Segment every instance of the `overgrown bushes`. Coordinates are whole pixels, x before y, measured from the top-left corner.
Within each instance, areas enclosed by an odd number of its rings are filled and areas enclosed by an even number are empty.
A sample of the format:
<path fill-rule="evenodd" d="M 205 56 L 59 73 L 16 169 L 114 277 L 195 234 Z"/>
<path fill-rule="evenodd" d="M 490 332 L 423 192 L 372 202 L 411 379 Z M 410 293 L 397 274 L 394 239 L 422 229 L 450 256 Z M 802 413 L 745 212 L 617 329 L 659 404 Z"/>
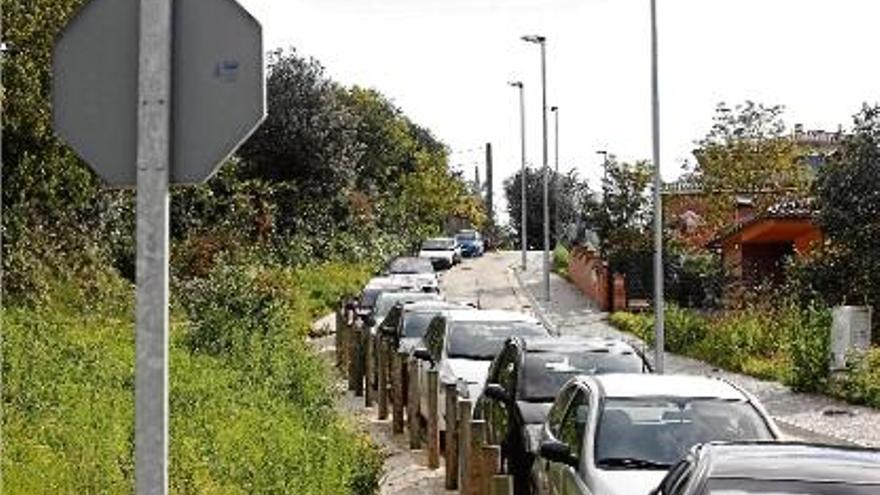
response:
<path fill-rule="evenodd" d="M 312 318 L 334 304 L 339 295 L 355 290 L 369 271 L 365 266 L 334 263 L 301 270 L 219 264 L 203 279 L 197 279 L 173 292 L 186 314 L 176 311 L 171 336 L 171 491 L 183 494 L 241 493 L 368 494 L 376 490 L 382 466 L 381 455 L 366 437 L 337 412 L 330 367 L 304 339 Z M 131 307 L 97 306 L 89 315 L 60 303 L 51 306 L 7 310 L 3 315 L 3 494 L 76 493 L 125 493 L 133 491 L 133 383 L 134 337 Z M 128 298 L 117 295 L 105 299 L 131 301 L 131 286 L 127 286 Z"/>
<path fill-rule="evenodd" d="M 666 311 L 665 329 L 667 350 L 696 358 L 729 370 L 783 382 L 800 391 L 829 393 L 857 403 L 880 405 L 880 349 L 876 348 L 860 359 L 855 359 L 844 373 L 832 381 L 829 371 L 831 312 L 825 307 L 814 304 L 804 308 L 791 304 L 782 304 L 774 309 L 758 308 L 707 316 L 671 304 Z M 653 345 L 653 319 L 651 315 L 619 312 L 611 315 L 611 323 L 623 331 L 630 333 Z"/>

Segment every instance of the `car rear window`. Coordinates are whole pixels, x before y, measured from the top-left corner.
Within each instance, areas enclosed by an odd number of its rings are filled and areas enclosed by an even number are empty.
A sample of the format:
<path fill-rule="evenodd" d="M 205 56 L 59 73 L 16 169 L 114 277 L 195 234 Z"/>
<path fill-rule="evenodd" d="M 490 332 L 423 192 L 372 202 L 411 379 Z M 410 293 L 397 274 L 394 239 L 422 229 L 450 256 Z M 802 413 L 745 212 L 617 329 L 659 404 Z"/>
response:
<path fill-rule="evenodd" d="M 389 266 L 389 273 L 396 274 L 409 274 L 434 273 L 433 267 L 429 260 L 421 258 L 397 258 Z"/>
<path fill-rule="evenodd" d="M 545 336 L 549 334 L 543 326 L 535 322 L 492 321 L 488 322 L 473 321 L 461 322 L 453 321 L 450 327 L 448 343 L 448 355 L 453 358 L 460 358 L 490 360 L 501 350 L 507 338 L 514 336 Z"/>
<path fill-rule="evenodd" d="M 520 382 L 520 389 L 521 395 L 526 401 L 552 402 L 559 390 L 571 377 L 581 374 L 626 373 L 646 373 L 646 368 L 642 359 L 635 352 L 625 353 L 620 353 L 580 351 L 569 353 L 543 352 L 535 352 L 527 353 Z"/>
<path fill-rule="evenodd" d="M 423 250 L 448 250 L 454 248 L 454 240 L 450 239 L 432 239 L 423 242 L 422 247 Z"/>

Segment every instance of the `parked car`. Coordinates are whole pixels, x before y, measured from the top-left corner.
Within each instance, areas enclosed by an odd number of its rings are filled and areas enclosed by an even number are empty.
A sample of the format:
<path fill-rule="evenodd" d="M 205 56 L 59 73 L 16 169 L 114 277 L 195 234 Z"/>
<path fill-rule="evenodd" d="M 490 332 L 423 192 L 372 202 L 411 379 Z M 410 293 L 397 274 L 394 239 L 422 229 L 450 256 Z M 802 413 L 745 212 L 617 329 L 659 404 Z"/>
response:
<path fill-rule="evenodd" d="M 399 303 L 390 311 L 380 326 L 380 332 L 387 339 L 392 342 L 392 348 L 409 353 L 419 346 L 431 320 L 445 310 L 464 309 L 468 307 L 458 303 L 439 300 L 422 300 L 422 301 Z"/>
<path fill-rule="evenodd" d="M 426 291 L 439 292 L 439 287 L 437 274 L 430 259 L 415 257 L 397 257 L 388 266 L 384 274 L 394 280 L 399 280 L 414 286 L 419 286 Z"/>
<path fill-rule="evenodd" d="M 418 257 L 428 259 L 431 261 L 435 268 L 450 268 L 461 261 L 461 248 L 453 238 L 433 238 L 423 242 Z"/>
<path fill-rule="evenodd" d="M 694 445 L 713 441 L 776 440 L 781 435 L 773 421 L 754 397 L 726 381 L 711 377 L 640 374 L 607 374 L 576 377 L 567 383 L 556 398 L 541 432 L 540 457 L 532 466 L 532 489 L 539 494 L 643 495 L 659 484 L 668 470 L 686 456 Z"/>
<path fill-rule="evenodd" d="M 479 257 L 483 255 L 485 250 L 485 246 L 481 235 L 478 231 L 466 229 L 459 231 L 455 236 L 455 240 L 461 247 L 463 257 Z"/>
<path fill-rule="evenodd" d="M 529 471 L 537 451 L 537 440 L 548 412 L 559 390 L 573 376 L 584 374 L 623 373 L 647 373 L 652 370 L 646 359 L 633 347 L 618 339 L 568 336 L 564 337 L 511 337 L 489 367 L 486 387 L 475 405 L 475 416 L 486 420 L 487 439 L 490 444 L 501 446 L 502 460 L 514 477 L 515 494 L 522 495 L 529 494 Z"/>
<path fill-rule="evenodd" d="M 695 447 L 685 459 L 673 467 L 651 495 L 873 495 L 880 494 L 880 450 L 800 443 L 756 442 L 727 443 L 715 442 Z"/>
<path fill-rule="evenodd" d="M 362 290 L 357 302 L 356 312 L 359 317 L 365 320 L 373 314 L 375 305 L 378 298 L 382 293 L 395 291 L 424 292 L 438 292 L 431 286 L 425 286 L 421 282 L 410 279 L 396 278 L 393 275 L 388 277 L 375 277 L 371 279 Z"/>
<path fill-rule="evenodd" d="M 409 290 L 391 290 L 382 293 L 377 297 L 373 312 L 368 323 L 371 328 L 371 333 L 376 334 L 375 330 L 386 318 L 389 313 L 396 305 L 409 302 L 410 303 L 421 301 L 443 302 L 443 298 L 440 294 L 431 292 L 416 292 Z"/>
<path fill-rule="evenodd" d="M 427 383 L 426 375 L 429 368 L 437 369 L 439 373 L 440 395 L 438 402 L 440 413 L 440 430 L 445 432 L 445 384 L 454 384 L 459 397 L 476 399 L 481 394 L 491 362 L 503 346 L 507 338 L 514 336 L 549 336 L 547 329 L 534 317 L 513 311 L 463 309 L 445 311 L 432 319 L 423 339 L 423 345 L 414 351 L 414 356 L 423 362 L 419 369 L 419 383 Z M 420 410 L 427 411 L 427 387 L 421 387 Z"/>

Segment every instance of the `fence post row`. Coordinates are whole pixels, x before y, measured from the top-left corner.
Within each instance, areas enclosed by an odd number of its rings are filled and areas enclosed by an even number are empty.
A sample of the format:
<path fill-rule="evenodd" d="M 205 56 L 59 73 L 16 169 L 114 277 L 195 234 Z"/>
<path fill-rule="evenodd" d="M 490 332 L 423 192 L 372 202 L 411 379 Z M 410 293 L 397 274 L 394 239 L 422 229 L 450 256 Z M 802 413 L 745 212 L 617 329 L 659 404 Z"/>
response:
<path fill-rule="evenodd" d="M 457 418 L 458 412 L 458 404 L 455 384 L 444 384 L 445 396 L 445 421 L 446 425 L 445 434 L 445 462 L 446 466 L 445 479 L 445 488 L 449 490 L 453 490 L 458 488 L 459 465 L 458 467 L 459 444 L 458 439 L 459 435 Z"/>

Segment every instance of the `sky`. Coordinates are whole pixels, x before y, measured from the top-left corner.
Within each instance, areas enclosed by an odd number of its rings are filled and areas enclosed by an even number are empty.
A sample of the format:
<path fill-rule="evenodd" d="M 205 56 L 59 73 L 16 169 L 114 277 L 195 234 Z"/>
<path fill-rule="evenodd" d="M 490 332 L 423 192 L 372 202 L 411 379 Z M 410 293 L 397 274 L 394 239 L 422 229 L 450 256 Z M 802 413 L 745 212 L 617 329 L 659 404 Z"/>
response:
<path fill-rule="evenodd" d="M 547 38 L 547 78 L 548 106 L 559 106 L 559 166 L 562 171 L 574 170 L 597 186 L 603 158 L 595 152 L 604 149 L 626 161 L 652 157 L 649 0 L 240 0 L 263 24 L 265 49 L 295 47 L 300 54 L 320 59 L 330 76 L 344 84 L 376 88 L 395 102 L 413 120 L 429 129 L 451 148 L 450 162 L 472 176 L 475 164 L 483 175 L 484 143 L 492 142 L 494 150 L 496 203 L 503 207 L 502 181 L 520 169 L 519 95 L 507 82 L 521 79 L 526 87 L 527 162 L 538 167 L 543 163 L 539 47 L 519 40 L 524 34 L 541 34 Z M 697 141 L 708 132 L 716 104 L 723 101 L 733 105 L 747 100 L 785 105 L 788 126 L 800 123 L 808 129 L 836 130 L 840 125 L 847 127 L 862 104 L 880 102 L 880 66 L 875 55 L 880 35 L 875 26 L 880 16 L 880 1 L 861 0 L 658 0 L 661 131 L 661 169 L 664 180 L 674 180 Z M 549 115 L 549 164 L 554 167 L 554 120 Z"/>

